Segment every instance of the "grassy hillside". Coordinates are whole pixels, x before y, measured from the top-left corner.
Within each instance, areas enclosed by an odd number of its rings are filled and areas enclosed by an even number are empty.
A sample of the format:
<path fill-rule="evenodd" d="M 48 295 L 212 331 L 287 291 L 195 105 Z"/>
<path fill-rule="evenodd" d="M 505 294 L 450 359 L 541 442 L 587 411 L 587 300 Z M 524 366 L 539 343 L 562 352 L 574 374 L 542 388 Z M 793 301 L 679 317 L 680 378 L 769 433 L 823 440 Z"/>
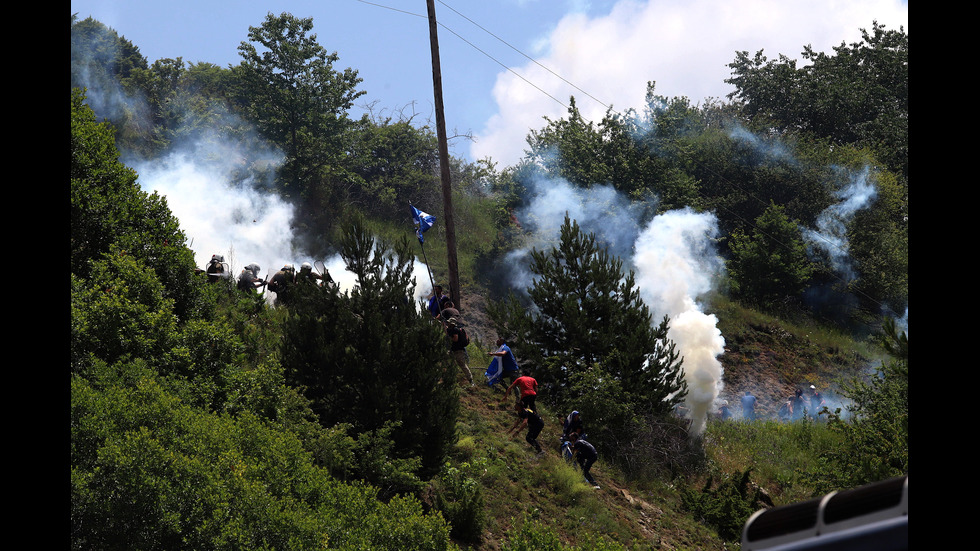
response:
<path fill-rule="evenodd" d="M 827 428 L 825 421 L 782 423 L 773 420 L 779 403 L 798 386 L 814 384 L 827 396 L 836 396 L 840 380 L 860 374 L 881 351 L 804 318 L 793 323 L 719 299 L 720 325 L 728 343 L 722 360 L 726 371 L 724 397 L 735 405 L 744 389 L 750 388 L 759 398 L 759 422 L 711 420 L 698 446 L 702 453 L 680 474 L 643 480 L 630 479 L 601 457 L 592 470 L 602 489 L 594 490 L 584 482 L 580 472 L 559 458 L 558 441 L 563 413 L 541 408 L 546 425 L 539 439 L 547 453 L 539 457 L 520 435 L 508 438 L 504 434 L 514 421 L 510 401 L 502 402 L 503 392 L 481 385 L 464 388 L 458 440 L 450 466 L 463 472 L 481 485 L 485 506 L 484 530 L 479 541 L 457 541 L 462 547 L 476 549 L 592 548 L 596 545 L 624 546 L 633 549 L 732 549 L 733 536 L 751 512 L 769 503 L 781 505 L 813 497 L 819 490 L 814 465 L 819 455 L 841 445 L 840 436 Z M 478 307 L 463 312 L 473 334 L 491 334 Z M 471 367 L 477 377 L 483 373 L 485 341 L 470 346 Z M 714 513 L 698 505 L 699 501 L 730 506 Z M 738 483 L 747 472 L 748 487 L 738 496 Z M 731 509 L 732 494 L 738 507 Z"/>

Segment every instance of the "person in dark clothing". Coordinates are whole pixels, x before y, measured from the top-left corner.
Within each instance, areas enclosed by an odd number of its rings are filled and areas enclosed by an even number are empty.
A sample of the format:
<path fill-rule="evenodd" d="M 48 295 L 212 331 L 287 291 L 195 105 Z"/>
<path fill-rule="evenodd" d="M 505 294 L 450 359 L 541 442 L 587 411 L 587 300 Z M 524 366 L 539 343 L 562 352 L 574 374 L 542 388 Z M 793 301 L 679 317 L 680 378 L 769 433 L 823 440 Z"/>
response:
<path fill-rule="evenodd" d="M 542 454 L 543 450 L 537 440 L 537 438 L 543 428 L 544 424 L 543 419 L 535 412 L 525 407 L 522 402 L 519 400 L 515 402 L 515 411 L 518 418 L 512 427 L 508 430 L 507 435 L 516 434 L 526 425 L 528 429 L 525 440 L 536 449 L 538 454 Z"/>
<path fill-rule="evenodd" d="M 598 455 L 596 450 L 590 443 L 583 439 L 581 439 L 577 433 L 571 433 L 570 437 L 572 444 L 573 454 L 582 469 L 585 480 L 598 490 L 599 486 L 591 475 L 590 470 L 592 466 L 597 459 Z"/>
<path fill-rule="evenodd" d="M 791 400 L 791 419 L 795 421 L 804 418 L 806 407 L 806 402 L 803 396 L 803 392 L 801 389 L 797 389 Z"/>
<path fill-rule="evenodd" d="M 450 351 L 457 365 L 463 370 L 472 387 L 475 383 L 471 371 L 468 365 L 468 355 L 466 351 L 466 347 L 469 341 L 465 331 L 455 317 L 448 318 L 446 331 L 450 341 Z"/>
<path fill-rule="evenodd" d="M 567 438 L 573 432 L 574 432 L 581 436 L 584 432 L 584 425 L 579 411 L 576 410 L 570 413 L 566 418 L 563 424 L 563 436 Z"/>
<path fill-rule="evenodd" d="M 259 265 L 253 263 L 246 266 L 242 271 L 239 277 L 237 285 L 238 289 L 250 292 L 255 292 L 256 289 L 265 285 L 265 281 L 259 279 L 259 273 L 260 269 Z"/>
<path fill-rule="evenodd" d="M 821 410 L 826 404 L 822 396 L 814 385 L 810 385 L 810 390 L 811 394 L 810 399 L 810 414 L 813 418 L 817 418 Z"/>

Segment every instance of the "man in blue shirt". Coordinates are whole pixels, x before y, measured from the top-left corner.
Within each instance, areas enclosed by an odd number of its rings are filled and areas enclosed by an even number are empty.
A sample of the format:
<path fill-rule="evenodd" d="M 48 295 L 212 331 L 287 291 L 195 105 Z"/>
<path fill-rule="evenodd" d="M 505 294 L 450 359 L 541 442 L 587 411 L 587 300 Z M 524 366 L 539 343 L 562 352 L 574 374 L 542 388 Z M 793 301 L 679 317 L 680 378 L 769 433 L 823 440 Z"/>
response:
<path fill-rule="evenodd" d="M 439 285 L 435 285 L 433 288 L 433 295 L 428 302 L 427 309 L 433 318 L 438 318 L 441 311 L 440 301 L 443 296 L 443 288 Z"/>
<path fill-rule="evenodd" d="M 498 347 L 497 351 L 487 353 L 491 356 L 495 356 L 497 360 L 501 365 L 501 372 L 499 380 L 507 389 L 508 383 L 504 380 L 507 379 L 512 383 L 519 375 L 519 368 L 514 355 L 502 336 L 498 336 L 496 343 Z"/>

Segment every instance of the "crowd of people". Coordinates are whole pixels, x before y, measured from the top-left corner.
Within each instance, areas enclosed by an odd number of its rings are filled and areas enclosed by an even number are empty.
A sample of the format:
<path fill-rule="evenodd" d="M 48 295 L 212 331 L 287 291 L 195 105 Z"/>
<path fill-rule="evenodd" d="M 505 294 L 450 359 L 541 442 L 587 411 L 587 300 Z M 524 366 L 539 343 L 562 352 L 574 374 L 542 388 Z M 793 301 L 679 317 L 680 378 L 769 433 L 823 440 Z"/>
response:
<path fill-rule="evenodd" d="M 513 390 L 515 394 L 514 410 L 515 421 L 506 434 L 515 435 L 526 429 L 525 440 L 540 455 L 546 453 L 538 440 L 545 422 L 538 410 L 536 399 L 539 385 L 529 371 L 520 369 L 515 355 L 504 336 L 500 335 L 496 340 L 496 349 L 486 353 L 492 359 L 485 373 L 488 385 L 492 390 L 499 386 L 503 393 L 502 401 L 506 402 Z M 236 287 L 243 292 L 254 293 L 265 288 L 276 294 L 275 305 L 288 304 L 294 297 L 295 288 L 300 285 L 322 286 L 334 283 L 327 269 L 316 271 L 310 263 L 304 262 L 297 271 L 292 264 L 285 264 L 270 277 L 262 278 L 259 264 L 252 262 L 243 268 L 237 279 Z M 467 347 L 470 342 L 460 311 L 440 285 L 434 285 L 432 294 L 428 299 L 425 306 L 432 319 L 441 324 L 446 335 L 449 353 L 471 386 L 476 385 L 471 368 Z M 595 488 L 600 488 L 591 474 L 591 468 L 599 456 L 594 446 L 586 440 L 580 411 L 574 411 L 565 418 L 559 448 L 567 450 L 566 459 L 578 462 L 585 480 Z M 214 255 L 203 271 L 210 282 L 229 281 L 233 279 L 229 266 L 221 255 Z"/>
<path fill-rule="evenodd" d="M 282 268 L 270 277 L 264 278 L 260 275 L 261 269 L 260 265 L 256 263 L 250 263 L 243 268 L 236 281 L 236 286 L 239 290 L 251 293 L 255 293 L 262 289 L 267 289 L 276 294 L 275 301 L 276 305 L 288 303 L 293 297 L 291 295 L 297 285 L 309 285 L 320 286 L 334 283 L 328 271 L 322 267 L 320 271 L 315 270 L 312 264 L 304 261 L 297 272 L 293 264 L 284 264 Z M 230 281 L 234 278 L 229 266 L 222 255 L 214 254 L 204 269 L 196 271 L 205 273 L 209 282 L 216 283 L 223 281 Z"/>
<path fill-rule="evenodd" d="M 816 386 L 811 384 L 808 388 L 809 397 L 802 388 L 795 389 L 793 394 L 780 403 L 776 413 L 776 418 L 780 421 L 788 422 L 801 420 L 805 418 L 818 419 L 827 407 L 827 403 L 822 394 L 817 390 Z M 747 421 L 754 421 L 760 417 L 756 410 L 758 399 L 750 390 L 746 390 L 740 399 L 741 413 L 741 419 Z M 732 411 L 727 400 L 722 400 L 714 414 L 721 420 L 727 420 L 735 418 L 736 414 Z"/>
<path fill-rule="evenodd" d="M 546 452 L 538 440 L 545 424 L 537 406 L 538 383 L 529 370 L 520 368 L 513 351 L 503 335 L 498 335 L 495 343 L 497 349 L 485 352 L 491 360 L 485 374 L 490 389 L 503 388 L 502 403 L 506 403 L 513 391 L 515 395 L 513 406 L 514 422 L 506 432 L 507 436 L 515 436 L 526 429 L 525 440 L 540 456 Z M 461 315 L 450 297 L 446 296 L 442 286 L 434 284 L 432 293 L 425 306 L 432 319 L 442 324 L 446 332 L 450 353 L 471 386 L 475 385 L 466 350 L 469 341 Z M 582 471 L 585 480 L 595 488 L 600 488 L 591 474 L 591 468 L 599 456 L 594 446 L 586 440 L 580 411 L 572 411 L 565 420 L 560 445 L 568 460 L 577 462 Z"/>

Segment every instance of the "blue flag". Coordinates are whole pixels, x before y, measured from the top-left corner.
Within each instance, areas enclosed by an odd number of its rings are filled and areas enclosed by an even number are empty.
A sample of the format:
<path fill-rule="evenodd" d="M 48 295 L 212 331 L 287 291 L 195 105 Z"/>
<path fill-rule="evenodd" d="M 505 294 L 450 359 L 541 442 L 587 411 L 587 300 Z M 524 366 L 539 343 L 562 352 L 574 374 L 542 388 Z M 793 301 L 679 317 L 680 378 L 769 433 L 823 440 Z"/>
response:
<path fill-rule="evenodd" d="M 435 222 L 435 217 L 419 210 L 413 206 L 410 205 L 413 213 L 413 217 L 416 227 L 416 233 L 420 243 L 424 243 L 423 233 L 433 226 Z"/>
<path fill-rule="evenodd" d="M 487 384 L 492 387 L 500 381 L 503 374 L 502 363 L 499 357 L 494 357 L 485 373 L 487 380 Z"/>

